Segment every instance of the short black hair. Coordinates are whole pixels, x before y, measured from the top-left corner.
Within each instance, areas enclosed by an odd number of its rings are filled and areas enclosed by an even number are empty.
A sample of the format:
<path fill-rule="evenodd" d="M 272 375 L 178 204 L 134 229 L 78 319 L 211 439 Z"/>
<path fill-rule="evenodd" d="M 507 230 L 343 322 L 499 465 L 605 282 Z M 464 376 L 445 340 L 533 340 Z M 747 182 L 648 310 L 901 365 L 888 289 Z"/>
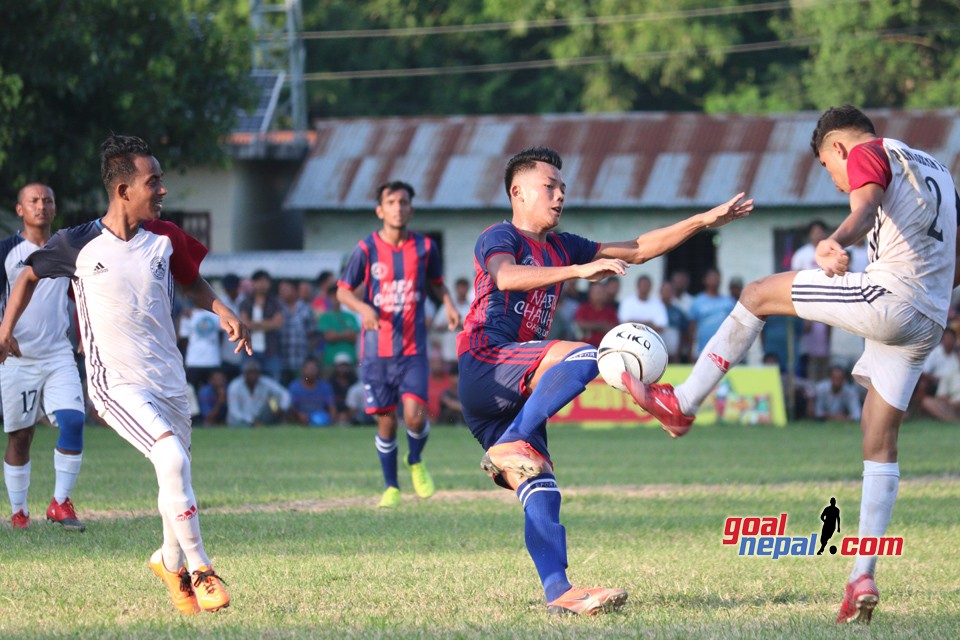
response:
<path fill-rule="evenodd" d="M 118 180 L 129 180 L 137 171 L 133 160 L 137 157 L 152 157 L 153 153 L 145 141 L 135 136 L 113 134 L 102 143 L 100 150 L 101 168 L 101 176 L 106 189 L 109 195 Z"/>
<path fill-rule="evenodd" d="M 392 180 L 383 183 L 378 186 L 376 191 L 377 195 L 376 199 L 378 204 L 382 203 L 382 199 L 385 192 L 394 192 L 402 189 L 406 191 L 411 201 L 415 196 L 414 188 L 408 183 L 398 180 Z"/>
<path fill-rule="evenodd" d="M 265 270 L 260 269 L 253 272 L 251 279 L 253 281 L 263 278 L 271 278 L 270 274 Z"/>
<path fill-rule="evenodd" d="M 811 148 L 814 156 L 819 158 L 820 151 L 824 140 L 830 132 L 839 130 L 850 129 L 865 133 L 877 135 L 872 121 L 861 111 L 848 103 L 840 107 L 832 107 L 825 111 L 819 118 L 811 140 Z"/>
<path fill-rule="evenodd" d="M 526 149 L 514 155 L 507 163 L 504 175 L 504 183 L 508 198 L 510 194 L 510 188 L 516 175 L 523 171 L 533 169 L 537 162 L 542 162 L 552 165 L 558 169 L 562 169 L 562 159 L 558 152 L 551 148 L 543 146 L 539 146 Z"/>

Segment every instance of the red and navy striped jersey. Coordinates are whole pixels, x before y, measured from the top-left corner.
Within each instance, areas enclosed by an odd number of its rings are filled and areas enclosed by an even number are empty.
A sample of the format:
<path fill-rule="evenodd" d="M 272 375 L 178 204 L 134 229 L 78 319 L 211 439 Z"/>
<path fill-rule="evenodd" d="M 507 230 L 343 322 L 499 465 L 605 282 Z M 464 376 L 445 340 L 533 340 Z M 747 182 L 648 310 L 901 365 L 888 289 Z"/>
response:
<path fill-rule="evenodd" d="M 353 289 L 364 286 L 363 300 L 379 312 L 380 329 L 375 331 L 362 329 L 361 359 L 427 354 L 427 327 L 424 306 L 428 282 L 434 284 L 443 282 L 439 252 L 436 245 L 430 238 L 411 231 L 400 246 L 394 246 L 380 238 L 379 232 L 374 232 L 355 246 L 337 286 Z"/>
<path fill-rule="evenodd" d="M 475 298 L 457 340 L 458 355 L 489 346 L 510 342 L 524 342 L 543 339 L 550 329 L 562 284 L 524 292 L 499 290 L 486 269 L 488 260 L 496 254 L 508 254 L 513 256 L 516 264 L 524 265 L 560 267 L 591 262 L 599 251 L 599 244 L 577 235 L 566 233 L 548 233 L 545 242 L 541 243 L 524 235 L 511 222 L 505 221 L 487 228 L 480 236 L 475 247 Z"/>

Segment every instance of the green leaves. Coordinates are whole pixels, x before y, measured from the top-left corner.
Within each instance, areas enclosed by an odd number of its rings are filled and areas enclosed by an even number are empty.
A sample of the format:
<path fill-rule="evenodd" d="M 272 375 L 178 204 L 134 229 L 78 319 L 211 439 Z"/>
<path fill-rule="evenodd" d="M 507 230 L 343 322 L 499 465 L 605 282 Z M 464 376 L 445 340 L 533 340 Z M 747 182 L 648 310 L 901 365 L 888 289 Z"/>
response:
<path fill-rule="evenodd" d="M 61 197 L 61 206 L 90 207 L 100 193 L 98 150 L 100 142 L 113 131 L 139 135 L 148 141 L 166 168 L 215 161 L 223 157 L 222 140 L 231 129 L 237 107 L 248 103 L 249 37 L 244 2 L 222 3 L 209 0 L 159 0 L 147 6 L 137 0 L 64 0 L 57 2 L 22 2 L 18 0 L 0 0 L 4 25 L 17 25 L 0 42 L 0 202 L 8 205 L 23 182 L 36 179 L 50 183 Z"/>

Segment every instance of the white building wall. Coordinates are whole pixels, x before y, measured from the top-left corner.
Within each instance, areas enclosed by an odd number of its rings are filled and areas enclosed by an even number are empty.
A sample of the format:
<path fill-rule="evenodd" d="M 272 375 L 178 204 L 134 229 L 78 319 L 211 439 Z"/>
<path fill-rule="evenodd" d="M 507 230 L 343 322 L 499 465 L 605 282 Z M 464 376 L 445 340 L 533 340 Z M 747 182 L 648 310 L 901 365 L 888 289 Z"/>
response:
<path fill-rule="evenodd" d="M 749 218 L 732 223 L 717 230 L 718 236 L 717 261 L 725 285 L 731 276 L 740 276 L 746 282 L 774 272 L 774 230 L 803 227 L 814 219 L 822 219 L 829 225 L 836 225 L 842 220 L 843 212 L 783 209 L 764 212 L 755 212 Z M 504 219 L 508 211 L 420 211 L 416 212 L 411 228 L 423 231 L 443 231 L 445 279 L 450 283 L 459 277 L 474 278 L 473 253 L 476 239 L 485 228 Z M 605 212 L 568 210 L 564 214 L 561 229 L 599 241 L 615 241 L 631 239 L 642 233 L 677 222 L 690 212 Z M 380 222 L 372 211 L 308 212 L 305 222 L 304 248 L 308 250 L 343 251 L 347 255 L 361 238 L 381 227 Z M 645 264 L 631 267 L 626 276 L 622 292 L 633 292 L 632 283 L 642 274 L 648 275 L 657 287 L 664 274 L 665 260 L 655 259 Z"/>
<path fill-rule="evenodd" d="M 172 210 L 181 210 L 191 212 L 201 212 L 206 211 L 210 213 L 211 234 L 212 246 L 208 248 L 213 252 L 225 252 L 234 251 L 235 233 L 234 225 L 238 223 L 238 202 L 236 173 L 229 169 L 197 167 L 183 173 L 173 172 L 165 176 L 165 184 L 169 192 L 165 199 L 165 207 Z"/>

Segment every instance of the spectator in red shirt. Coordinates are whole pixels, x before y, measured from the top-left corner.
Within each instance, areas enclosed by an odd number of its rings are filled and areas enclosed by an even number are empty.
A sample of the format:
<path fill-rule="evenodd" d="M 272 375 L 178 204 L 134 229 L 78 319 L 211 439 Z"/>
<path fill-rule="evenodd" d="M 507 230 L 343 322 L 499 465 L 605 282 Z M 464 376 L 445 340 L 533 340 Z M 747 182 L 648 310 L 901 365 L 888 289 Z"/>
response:
<path fill-rule="evenodd" d="M 607 332 L 618 324 L 617 311 L 616 307 L 609 305 L 608 293 L 602 283 L 590 283 L 587 301 L 582 303 L 578 308 L 574 318 L 575 323 L 581 334 L 583 341 L 597 347 Z"/>

